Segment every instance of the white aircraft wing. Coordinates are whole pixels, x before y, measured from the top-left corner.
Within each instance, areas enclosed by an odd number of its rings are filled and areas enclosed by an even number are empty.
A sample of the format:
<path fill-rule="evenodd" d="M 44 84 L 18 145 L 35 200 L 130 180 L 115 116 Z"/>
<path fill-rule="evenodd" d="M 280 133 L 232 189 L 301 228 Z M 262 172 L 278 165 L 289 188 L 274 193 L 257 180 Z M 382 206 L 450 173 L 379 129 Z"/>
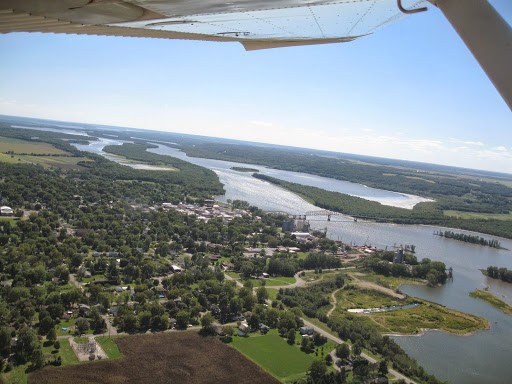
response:
<path fill-rule="evenodd" d="M 0 33 L 17 32 L 44 32 L 146 37 L 219 41 L 239 41 L 248 50 L 296 45 L 330 43 L 351 41 L 358 37 L 370 34 L 389 23 L 404 16 L 397 6 L 396 0 L 235 0 L 229 2 L 217 0 L 69 0 L 0 0 Z M 426 1 L 404 0 L 404 6 L 415 8 Z"/>

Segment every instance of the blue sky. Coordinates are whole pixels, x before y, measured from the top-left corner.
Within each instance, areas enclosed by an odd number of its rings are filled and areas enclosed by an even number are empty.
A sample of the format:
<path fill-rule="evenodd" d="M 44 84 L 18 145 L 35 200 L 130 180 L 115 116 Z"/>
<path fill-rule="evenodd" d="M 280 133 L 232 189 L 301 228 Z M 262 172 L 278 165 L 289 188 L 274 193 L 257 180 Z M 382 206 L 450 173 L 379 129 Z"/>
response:
<path fill-rule="evenodd" d="M 438 10 L 431 6 L 428 12 L 410 16 L 374 34 L 351 43 L 277 49 L 247 52 L 238 43 L 213 43 L 171 40 L 19 33 L 0 36 L 0 114 L 6 114 L 179 132 L 429 162 L 512 173 L 512 113 L 462 42 Z M 507 21 L 512 24 L 512 1 L 494 0 L 493 4 Z"/>

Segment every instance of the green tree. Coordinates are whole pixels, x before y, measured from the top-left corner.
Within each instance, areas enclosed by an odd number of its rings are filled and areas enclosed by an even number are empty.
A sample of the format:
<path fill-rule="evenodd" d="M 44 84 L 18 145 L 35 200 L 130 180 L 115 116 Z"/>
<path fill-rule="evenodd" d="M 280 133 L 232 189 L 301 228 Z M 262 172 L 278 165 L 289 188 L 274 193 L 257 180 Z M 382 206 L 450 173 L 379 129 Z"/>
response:
<path fill-rule="evenodd" d="M 336 356 L 341 359 L 345 360 L 346 359 L 350 356 L 350 350 L 349 346 L 345 343 L 344 343 L 336 346 Z"/>
<path fill-rule="evenodd" d="M 290 329 L 288 332 L 287 336 L 287 340 L 288 344 L 293 345 L 295 342 L 296 337 L 296 333 L 294 329 Z"/>
<path fill-rule="evenodd" d="M 213 323 L 215 319 L 214 318 L 210 312 L 208 312 L 201 317 L 201 320 L 202 332 L 207 335 L 213 333 Z"/>
<path fill-rule="evenodd" d="M 318 360 L 314 360 L 310 367 L 309 371 L 308 372 L 308 377 L 312 383 L 323 383 L 325 378 L 327 374 L 327 367 L 323 361 Z"/>
<path fill-rule="evenodd" d="M 0 356 L 8 356 L 10 352 L 11 348 L 11 334 L 12 330 L 8 327 L 1 327 L 0 330 Z"/>
<path fill-rule="evenodd" d="M 379 363 L 379 367 L 378 372 L 383 376 L 387 375 L 388 371 L 388 368 L 386 360 L 381 360 Z"/>
<path fill-rule="evenodd" d="M 264 304 L 268 298 L 268 293 L 265 287 L 263 286 L 261 286 L 257 288 L 256 292 L 257 302 L 261 304 Z"/>
<path fill-rule="evenodd" d="M 53 343 L 54 342 L 57 340 L 57 335 L 55 329 L 56 328 L 51 328 L 47 334 L 46 336 L 47 340 L 48 340 Z"/>
<path fill-rule="evenodd" d="M 35 352 L 39 346 L 39 342 L 36 334 L 33 329 L 27 327 L 23 327 L 18 334 L 15 352 L 16 360 L 21 364 L 28 362 L 32 357 Z"/>
<path fill-rule="evenodd" d="M 190 319 L 190 312 L 186 310 L 182 310 L 177 313 L 176 318 L 176 326 L 181 329 L 186 329 L 188 326 Z"/>
<path fill-rule="evenodd" d="M 85 318 L 81 317 L 77 319 L 75 324 L 76 326 L 76 328 L 79 334 L 82 334 L 86 332 L 90 329 L 90 324 L 88 320 Z"/>

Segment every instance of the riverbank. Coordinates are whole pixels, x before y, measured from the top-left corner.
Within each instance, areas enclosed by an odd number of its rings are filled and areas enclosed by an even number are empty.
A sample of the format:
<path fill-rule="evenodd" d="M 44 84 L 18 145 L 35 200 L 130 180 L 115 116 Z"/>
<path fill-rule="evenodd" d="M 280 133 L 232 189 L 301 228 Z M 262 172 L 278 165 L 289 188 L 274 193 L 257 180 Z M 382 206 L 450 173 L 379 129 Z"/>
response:
<path fill-rule="evenodd" d="M 485 290 L 477 289 L 468 294 L 472 297 L 480 299 L 485 301 L 497 308 L 506 314 L 511 315 L 512 317 L 512 307 L 491 293 Z"/>
<path fill-rule="evenodd" d="M 460 219 L 444 215 L 443 209 L 435 202 L 423 202 L 416 205 L 412 210 L 388 206 L 372 201 L 338 192 L 334 192 L 319 188 L 286 181 L 265 175 L 254 173 L 253 177 L 276 185 L 298 195 L 315 206 L 328 210 L 341 213 L 356 218 L 378 222 L 401 224 L 415 224 L 434 225 L 471 231 L 476 231 L 505 238 L 512 238 L 512 220 Z"/>

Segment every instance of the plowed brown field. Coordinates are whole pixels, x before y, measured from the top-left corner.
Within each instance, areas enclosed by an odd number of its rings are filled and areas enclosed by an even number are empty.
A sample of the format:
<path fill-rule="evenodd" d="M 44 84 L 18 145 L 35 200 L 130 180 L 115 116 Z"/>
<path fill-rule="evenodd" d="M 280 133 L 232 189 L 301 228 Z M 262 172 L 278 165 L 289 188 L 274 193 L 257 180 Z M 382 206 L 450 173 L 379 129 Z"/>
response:
<path fill-rule="evenodd" d="M 200 336 L 196 333 L 189 331 L 119 337 L 116 341 L 124 357 L 115 360 L 87 363 L 57 368 L 50 367 L 31 373 L 28 382 L 32 384 L 69 384 L 95 383 L 100 384 L 137 384 L 146 383 L 157 384 L 170 383 L 174 384 L 215 383 L 234 383 L 238 384 L 251 383 L 278 383 L 278 381 L 238 352 L 214 338 Z"/>

